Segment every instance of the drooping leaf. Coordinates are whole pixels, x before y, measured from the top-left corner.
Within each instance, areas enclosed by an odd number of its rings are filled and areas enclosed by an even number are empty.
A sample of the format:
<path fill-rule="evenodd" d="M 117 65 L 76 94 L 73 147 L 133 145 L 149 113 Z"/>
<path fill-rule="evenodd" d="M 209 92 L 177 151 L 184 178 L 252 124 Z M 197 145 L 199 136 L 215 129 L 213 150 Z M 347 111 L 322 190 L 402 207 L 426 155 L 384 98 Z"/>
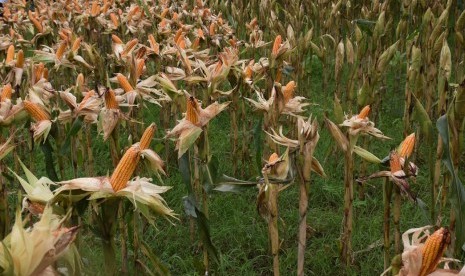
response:
<path fill-rule="evenodd" d="M 456 249 L 460 248 L 460 249 L 464 250 L 465 244 L 465 189 L 461 181 L 458 176 L 456 171 L 454 167 L 450 151 L 449 138 L 449 129 L 448 118 L 445 114 L 438 119 L 436 124 L 439 134 L 441 137 L 444 145 L 444 149 L 443 153 L 442 160 L 444 164 L 447 168 L 452 177 L 451 188 L 449 193 L 449 197 L 451 202 L 452 207 L 455 211 L 456 219 Z"/>
<path fill-rule="evenodd" d="M 184 209 L 186 213 L 193 218 L 196 222 L 198 227 L 201 240 L 203 245 L 206 249 L 210 255 L 217 263 L 219 262 L 218 253 L 211 240 L 209 224 L 208 220 L 202 211 L 198 208 L 194 196 L 185 196 L 183 199 Z"/>
<path fill-rule="evenodd" d="M 181 174 L 182 179 L 188 190 L 189 194 L 193 193 L 192 192 L 191 181 L 190 167 L 189 160 L 189 154 L 190 153 L 186 152 L 178 160 L 178 164 L 179 170 Z"/>
<path fill-rule="evenodd" d="M 56 172 L 55 170 L 53 153 L 53 149 L 48 139 L 47 138 L 40 146 L 43 152 L 45 159 L 45 161 L 46 171 L 49 178 L 54 181 L 58 181 L 58 177 Z"/>
<path fill-rule="evenodd" d="M 69 153 L 71 145 L 71 138 L 73 137 L 82 129 L 83 125 L 83 117 L 81 116 L 75 119 L 70 129 L 67 134 L 63 144 L 60 150 L 60 154 L 66 155 L 65 154 Z"/>
<path fill-rule="evenodd" d="M 151 270 L 149 271 L 153 271 L 162 276 L 167 276 L 171 275 L 168 269 L 159 259 L 153 252 L 150 247 L 146 242 L 142 240 L 142 243 L 140 244 L 142 253 L 149 259 L 152 265 L 150 266 Z"/>
<path fill-rule="evenodd" d="M 428 114 L 425 109 L 421 103 L 413 93 L 411 94 L 413 95 L 415 102 L 415 107 L 413 115 L 413 117 L 420 125 L 420 127 L 421 131 L 425 138 L 426 142 L 430 143 L 432 140 L 433 128 L 431 120 Z"/>

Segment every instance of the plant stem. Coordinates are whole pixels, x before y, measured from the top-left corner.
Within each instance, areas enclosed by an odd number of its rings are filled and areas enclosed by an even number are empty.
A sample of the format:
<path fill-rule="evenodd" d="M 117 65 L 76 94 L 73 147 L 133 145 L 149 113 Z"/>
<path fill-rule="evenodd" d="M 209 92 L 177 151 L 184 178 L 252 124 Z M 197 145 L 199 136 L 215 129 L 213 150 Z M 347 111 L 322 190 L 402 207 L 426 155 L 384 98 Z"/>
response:
<path fill-rule="evenodd" d="M 344 212 L 343 223 L 342 246 L 341 257 L 344 265 L 348 266 L 351 262 L 352 258 L 352 248 L 351 244 L 353 221 L 353 198 L 354 194 L 353 187 L 353 159 L 352 154 L 350 149 L 345 152 L 345 164 L 344 187 Z"/>
<path fill-rule="evenodd" d="M 299 223 L 298 246 L 298 255 L 297 276 L 304 276 L 304 266 L 306 245 L 307 235 L 307 222 L 308 202 L 309 184 L 307 184 L 305 180 L 303 175 L 302 168 L 304 168 L 303 155 L 298 157 L 297 169 L 300 181 L 299 186 L 300 190 L 299 205 L 299 213 L 300 219 Z"/>
<path fill-rule="evenodd" d="M 269 183 L 267 174 L 263 174 L 265 183 L 268 187 L 268 206 L 269 212 L 268 229 L 270 238 L 271 246 L 271 251 L 273 259 L 273 276 L 280 276 L 279 267 L 279 243 L 278 220 L 278 205 L 277 201 L 278 197 L 278 192 L 279 188 L 278 185 L 272 184 Z"/>
<path fill-rule="evenodd" d="M 392 197 L 392 193 L 393 185 L 388 178 L 384 178 L 383 189 L 384 212 L 383 220 L 384 242 L 384 267 L 385 271 L 391 264 L 390 253 L 390 221 L 391 211 L 390 204 Z"/>
<path fill-rule="evenodd" d="M 397 185 L 394 188 L 394 199 L 393 210 L 394 232 L 394 245 L 395 253 L 398 254 L 402 253 L 401 242 L 400 222 L 401 204 L 401 196 L 400 189 Z"/>

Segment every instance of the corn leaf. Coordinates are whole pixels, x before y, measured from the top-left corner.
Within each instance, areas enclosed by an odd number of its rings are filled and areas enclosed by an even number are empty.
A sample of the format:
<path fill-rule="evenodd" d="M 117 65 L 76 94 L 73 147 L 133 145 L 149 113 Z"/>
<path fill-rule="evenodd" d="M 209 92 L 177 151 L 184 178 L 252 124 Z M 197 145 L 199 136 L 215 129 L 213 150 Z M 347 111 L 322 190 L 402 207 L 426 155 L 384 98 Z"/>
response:
<path fill-rule="evenodd" d="M 206 248 L 211 257 L 218 263 L 219 263 L 218 253 L 211 240 L 210 230 L 209 223 L 207 218 L 202 211 L 200 211 L 195 200 L 193 196 L 190 195 L 183 198 L 184 209 L 187 214 L 192 217 L 196 221 L 203 246 Z"/>
<path fill-rule="evenodd" d="M 449 142 L 449 129 L 448 118 L 445 114 L 437 120 L 436 126 L 444 144 L 444 150 L 442 158 L 442 161 L 449 171 L 452 177 L 452 181 L 449 196 L 451 202 L 452 208 L 454 208 L 456 216 L 456 249 L 460 248 L 465 252 L 465 189 L 455 170 L 451 156 Z"/>

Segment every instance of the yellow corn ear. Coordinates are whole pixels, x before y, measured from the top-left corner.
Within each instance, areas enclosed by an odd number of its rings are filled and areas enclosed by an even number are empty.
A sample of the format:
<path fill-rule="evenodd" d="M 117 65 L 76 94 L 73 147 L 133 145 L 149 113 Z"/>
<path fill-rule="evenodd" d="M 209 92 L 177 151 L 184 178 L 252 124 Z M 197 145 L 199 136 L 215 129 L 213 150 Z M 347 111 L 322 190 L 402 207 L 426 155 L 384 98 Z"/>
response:
<path fill-rule="evenodd" d="M 138 38 L 137 40 L 136 38 L 132 40 L 127 43 L 125 49 L 121 52 L 121 56 L 126 56 L 138 43 Z"/>
<path fill-rule="evenodd" d="M 209 27 L 209 32 L 210 36 L 214 36 L 216 34 L 215 29 L 215 24 L 216 23 L 212 22 Z"/>
<path fill-rule="evenodd" d="M 11 99 L 12 93 L 12 88 L 10 83 L 9 83 L 5 85 L 2 90 L 0 97 L 1 101 L 4 101 L 6 99 Z"/>
<path fill-rule="evenodd" d="M 143 150 L 149 148 L 150 144 L 151 141 L 154 135 L 156 130 L 156 126 L 155 123 L 153 123 L 148 127 L 147 127 L 142 136 L 140 140 L 139 146 L 141 150 Z"/>
<path fill-rule="evenodd" d="M 5 60 L 6 64 L 11 63 L 9 62 L 13 61 L 14 57 L 15 49 L 14 45 L 11 45 L 8 47 L 6 59 Z"/>
<path fill-rule="evenodd" d="M 360 112 L 357 116 L 357 118 L 362 119 L 363 119 L 367 118 L 370 111 L 370 106 L 368 105 L 366 105 Z"/>
<path fill-rule="evenodd" d="M 269 158 L 268 163 L 271 163 L 276 162 L 279 158 L 278 154 L 277 153 L 273 153 Z"/>
<path fill-rule="evenodd" d="M 119 26 L 118 18 L 117 17 L 114 13 L 110 13 L 110 18 L 113 24 L 116 28 Z"/>
<path fill-rule="evenodd" d="M 444 228 L 440 228 L 431 235 L 427 239 L 422 250 L 422 264 L 419 276 L 424 276 L 428 275 L 433 272 L 436 268 L 445 250 L 450 242 L 450 232 Z"/>
<path fill-rule="evenodd" d="M 72 46 L 72 51 L 75 52 L 79 49 L 82 41 L 82 37 L 78 37 L 80 38 L 77 38 L 74 42 Z"/>
<path fill-rule="evenodd" d="M 9 6 L 5 6 L 4 8 L 3 17 L 7 19 L 11 17 L 11 12 L 9 8 L 7 7 Z"/>
<path fill-rule="evenodd" d="M 43 29 L 42 23 L 34 16 L 30 10 L 29 9 L 28 14 L 30 20 L 38 31 L 39 33 L 43 33 L 44 30 Z"/>
<path fill-rule="evenodd" d="M 415 143 L 415 133 L 412 133 L 404 139 L 404 140 L 401 144 L 398 152 L 401 157 L 409 157 L 413 151 L 413 150 Z"/>
<path fill-rule="evenodd" d="M 116 35 L 112 34 L 112 41 L 117 44 L 123 44 L 122 40 Z"/>
<path fill-rule="evenodd" d="M 145 64 L 145 60 L 143 59 L 137 59 L 136 64 L 136 79 L 140 79 L 138 78 L 142 75 Z"/>
<path fill-rule="evenodd" d="M 275 38 L 272 50 L 272 55 L 276 57 L 278 53 L 279 47 L 280 47 L 282 42 L 282 38 L 281 35 L 279 35 Z"/>
<path fill-rule="evenodd" d="M 398 171 L 402 170 L 401 164 L 400 162 L 400 158 L 397 152 L 393 151 L 390 155 L 390 165 L 391 173 L 394 173 Z"/>
<path fill-rule="evenodd" d="M 119 162 L 112 175 L 110 179 L 110 183 L 112 187 L 115 192 L 125 188 L 127 184 L 135 170 L 139 160 L 140 156 L 140 149 L 136 146 L 131 146 L 125 153 Z"/>
<path fill-rule="evenodd" d="M 158 54 L 159 52 L 158 53 L 159 49 L 159 46 L 154 37 L 152 34 L 149 34 L 148 37 L 148 39 L 151 49 Z"/>
<path fill-rule="evenodd" d="M 100 11 L 100 7 L 97 0 L 96 0 L 92 3 L 91 12 L 91 16 L 95 17 L 99 15 Z"/>
<path fill-rule="evenodd" d="M 117 75 L 118 84 L 119 83 L 122 88 L 123 88 L 126 93 L 134 90 L 132 86 L 130 84 L 127 78 L 123 75 L 119 73 Z"/>
<path fill-rule="evenodd" d="M 47 80 L 48 80 L 49 73 L 48 68 L 45 67 L 43 71 L 42 77 Z"/>
<path fill-rule="evenodd" d="M 173 39 L 176 44 L 180 43 L 179 42 L 179 40 L 182 34 L 182 30 L 183 31 L 181 27 L 176 33 Z"/>
<path fill-rule="evenodd" d="M 82 108 L 89 99 L 95 95 L 95 91 L 93 90 L 88 91 L 87 93 L 82 100 L 78 107 L 78 110 L 82 109 Z"/>
<path fill-rule="evenodd" d="M 45 67 L 44 69 L 44 65 L 42 62 L 40 63 L 35 67 L 34 78 L 35 83 L 36 83 L 42 78 L 44 71 Z"/>
<path fill-rule="evenodd" d="M 188 101 L 187 103 L 186 120 L 187 120 L 194 124 L 198 124 L 199 120 L 198 116 L 198 112 L 199 106 L 197 100 L 193 97 L 191 96 Z"/>
<path fill-rule="evenodd" d="M 24 107 L 29 114 L 35 121 L 50 120 L 50 115 L 39 105 L 31 102 L 27 100 L 26 100 L 22 103 L 24 103 Z"/>
<path fill-rule="evenodd" d="M 109 90 L 105 92 L 105 107 L 108 109 L 119 109 L 119 105 L 116 99 L 116 97 L 114 91 L 111 89 L 109 89 Z"/>
<path fill-rule="evenodd" d="M 58 60 L 62 60 L 61 59 L 63 56 L 67 46 L 67 42 L 66 41 L 62 41 L 62 42 L 59 46 L 56 52 L 56 55 L 55 55 Z"/>
<path fill-rule="evenodd" d="M 24 55 L 23 50 L 19 50 L 17 56 L 17 61 L 15 66 L 18 68 L 23 68 L 24 64 Z"/>
<path fill-rule="evenodd" d="M 289 102 L 289 100 L 293 98 L 294 96 L 295 87 L 296 87 L 295 81 L 290 81 L 282 90 L 284 98 L 284 102 L 285 104 Z"/>

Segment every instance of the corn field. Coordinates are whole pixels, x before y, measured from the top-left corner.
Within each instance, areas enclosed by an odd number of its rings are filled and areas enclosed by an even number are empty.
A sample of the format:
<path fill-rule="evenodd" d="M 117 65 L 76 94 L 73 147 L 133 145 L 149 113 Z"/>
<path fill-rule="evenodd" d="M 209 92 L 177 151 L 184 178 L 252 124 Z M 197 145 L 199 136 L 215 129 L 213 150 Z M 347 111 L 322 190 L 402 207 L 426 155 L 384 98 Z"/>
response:
<path fill-rule="evenodd" d="M 0 36 L 0 275 L 398 275 L 465 275 L 465 143 L 465 2 L 461 0 L 359 0 L 259 0 L 184 0 L 9 0 L 1 7 Z"/>

